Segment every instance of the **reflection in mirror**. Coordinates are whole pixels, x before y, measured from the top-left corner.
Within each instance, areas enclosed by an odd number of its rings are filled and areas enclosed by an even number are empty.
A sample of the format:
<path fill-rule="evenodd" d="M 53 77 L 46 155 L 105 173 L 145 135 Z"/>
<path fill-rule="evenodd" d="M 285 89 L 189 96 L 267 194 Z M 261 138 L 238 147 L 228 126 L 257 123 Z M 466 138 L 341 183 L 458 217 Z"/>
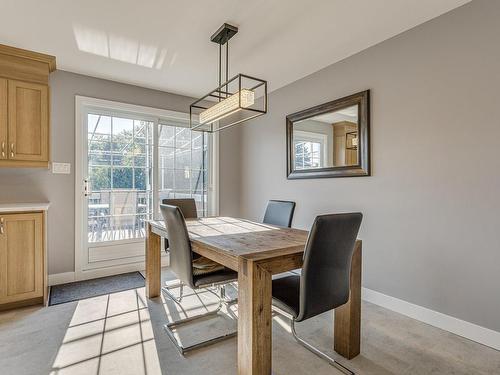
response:
<path fill-rule="evenodd" d="M 294 170 L 299 170 L 348 166 L 359 165 L 358 142 L 359 126 L 358 115 L 359 111 L 358 104 L 344 108 L 325 113 L 299 121 L 294 122 L 292 131 L 293 141 L 293 152 Z"/>
<path fill-rule="evenodd" d="M 360 92 L 309 108 L 300 111 L 286 116 L 286 137 L 287 179 L 325 178 L 370 176 L 370 111 L 370 90 Z"/>

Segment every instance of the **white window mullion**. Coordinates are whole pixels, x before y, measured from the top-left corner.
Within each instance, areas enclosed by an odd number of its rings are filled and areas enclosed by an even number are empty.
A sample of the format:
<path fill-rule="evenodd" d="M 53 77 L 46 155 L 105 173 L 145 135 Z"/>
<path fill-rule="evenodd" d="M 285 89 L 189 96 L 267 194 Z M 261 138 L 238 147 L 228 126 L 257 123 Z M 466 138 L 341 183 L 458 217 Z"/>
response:
<path fill-rule="evenodd" d="M 160 220 L 158 213 L 157 207 L 159 207 L 159 190 L 161 186 L 160 180 L 159 165 L 159 128 L 160 124 L 157 118 L 153 123 L 152 148 L 152 180 L 153 200 L 152 215 L 155 220 Z"/>

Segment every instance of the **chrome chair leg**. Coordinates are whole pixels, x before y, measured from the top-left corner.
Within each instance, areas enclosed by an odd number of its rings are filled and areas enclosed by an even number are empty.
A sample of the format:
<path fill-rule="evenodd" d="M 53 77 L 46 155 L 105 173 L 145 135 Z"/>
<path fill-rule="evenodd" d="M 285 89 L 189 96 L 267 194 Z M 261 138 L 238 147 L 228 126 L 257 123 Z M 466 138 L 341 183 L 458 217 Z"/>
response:
<path fill-rule="evenodd" d="M 292 318 L 291 323 L 291 328 L 292 334 L 296 341 L 307 349 L 313 353 L 329 362 L 330 364 L 338 369 L 344 373 L 348 375 L 355 375 L 355 373 L 351 370 L 323 352 L 318 349 L 298 336 L 295 329 L 295 319 Z"/>
<path fill-rule="evenodd" d="M 335 367 L 344 373 L 348 375 L 355 375 L 355 372 L 350 369 L 318 349 L 298 336 L 296 332 L 295 325 L 295 318 L 286 312 L 276 306 L 272 306 L 273 310 L 286 317 L 291 320 L 291 329 L 292 335 L 296 341 L 308 350 L 325 360 L 331 365 Z"/>
<path fill-rule="evenodd" d="M 167 286 L 162 287 L 161 290 L 170 298 L 176 302 L 179 303 L 182 301 L 183 295 L 183 290 L 184 286 L 183 283 L 179 282 L 179 283 Z M 179 293 L 179 297 L 174 296 L 171 292 L 170 290 L 175 288 L 179 288 L 180 289 Z"/>
<path fill-rule="evenodd" d="M 166 324 L 164 326 L 165 331 L 180 353 L 182 355 L 190 351 L 204 347 L 236 336 L 238 331 L 233 331 L 216 337 L 211 339 L 188 346 L 181 345 L 173 331 L 177 327 L 196 320 L 214 316 L 218 314 L 224 304 L 229 305 L 226 300 L 225 285 L 219 286 L 219 302 L 216 309 L 205 313 L 182 319 Z M 182 308 L 178 299 L 166 288 L 165 293 L 177 303 Z M 206 287 L 205 287 L 209 292 L 216 294 Z"/>
<path fill-rule="evenodd" d="M 238 331 L 231 332 L 211 339 L 198 343 L 188 346 L 184 346 L 178 343 L 178 341 L 174 334 L 170 329 L 165 326 L 165 330 L 167 334 L 176 347 L 180 354 L 184 356 L 188 352 L 217 343 L 236 336 Z"/>
<path fill-rule="evenodd" d="M 165 294 L 176 303 L 180 304 L 184 295 L 183 292 L 183 287 L 184 287 L 183 283 L 179 283 L 175 284 L 162 287 L 161 290 Z M 218 294 L 207 287 L 206 290 L 211 293 L 215 295 L 219 298 L 222 298 L 223 303 L 229 306 L 238 303 L 238 297 L 231 299 L 227 298 L 226 293 L 225 285 L 221 285 L 219 293 L 222 293 L 222 297 Z M 170 290 L 176 288 L 180 288 L 179 297 L 176 297 Z"/>
<path fill-rule="evenodd" d="M 228 298 L 226 294 L 226 286 L 222 284 L 220 292 L 220 297 L 224 303 L 228 306 L 230 306 L 237 303 L 238 302 L 238 298 L 237 297 L 232 299 Z M 231 284 L 232 286 L 232 283 Z"/>

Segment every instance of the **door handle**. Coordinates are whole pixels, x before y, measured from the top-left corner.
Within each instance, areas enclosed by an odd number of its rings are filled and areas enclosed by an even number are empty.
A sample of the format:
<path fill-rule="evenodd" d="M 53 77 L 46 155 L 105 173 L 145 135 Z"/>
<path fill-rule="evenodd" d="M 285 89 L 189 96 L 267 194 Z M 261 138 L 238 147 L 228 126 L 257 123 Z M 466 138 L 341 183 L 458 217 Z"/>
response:
<path fill-rule="evenodd" d="M 11 151 L 11 157 L 12 159 L 15 155 L 15 144 L 13 143 L 11 143 L 11 149 L 10 147 Z"/>
<path fill-rule="evenodd" d="M 89 183 L 88 179 L 84 179 L 84 196 L 86 197 L 90 195 Z"/>
<path fill-rule="evenodd" d="M 4 234 L 4 218 L 2 218 L 4 217 L 0 218 L 0 234 Z"/>
<path fill-rule="evenodd" d="M 5 141 L 3 141 L 1 145 L 1 154 L 2 158 L 5 158 Z"/>

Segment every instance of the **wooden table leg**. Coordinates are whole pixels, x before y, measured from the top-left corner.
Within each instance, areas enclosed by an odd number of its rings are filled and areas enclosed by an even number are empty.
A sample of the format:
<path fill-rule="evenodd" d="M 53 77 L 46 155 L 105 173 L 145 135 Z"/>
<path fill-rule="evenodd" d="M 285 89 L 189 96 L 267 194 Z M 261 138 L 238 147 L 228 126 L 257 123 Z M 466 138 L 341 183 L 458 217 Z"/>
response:
<path fill-rule="evenodd" d="M 161 275 L 161 237 L 151 231 L 151 227 L 150 223 L 147 223 L 146 234 L 146 247 L 145 251 L 146 273 L 146 294 L 147 298 L 153 298 L 160 295 Z"/>
<path fill-rule="evenodd" d="M 272 368 L 272 318 L 271 314 L 272 290 L 272 281 L 271 274 L 254 262 L 244 259 L 240 259 L 238 273 L 238 372 L 239 375 L 270 375 Z"/>
<path fill-rule="evenodd" d="M 362 244 L 361 240 L 356 240 L 355 247 L 352 259 L 350 281 L 350 297 L 347 303 L 335 309 L 334 314 L 334 350 L 339 354 L 348 359 L 356 357 L 360 352 L 361 308 L 361 278 Z"/>

